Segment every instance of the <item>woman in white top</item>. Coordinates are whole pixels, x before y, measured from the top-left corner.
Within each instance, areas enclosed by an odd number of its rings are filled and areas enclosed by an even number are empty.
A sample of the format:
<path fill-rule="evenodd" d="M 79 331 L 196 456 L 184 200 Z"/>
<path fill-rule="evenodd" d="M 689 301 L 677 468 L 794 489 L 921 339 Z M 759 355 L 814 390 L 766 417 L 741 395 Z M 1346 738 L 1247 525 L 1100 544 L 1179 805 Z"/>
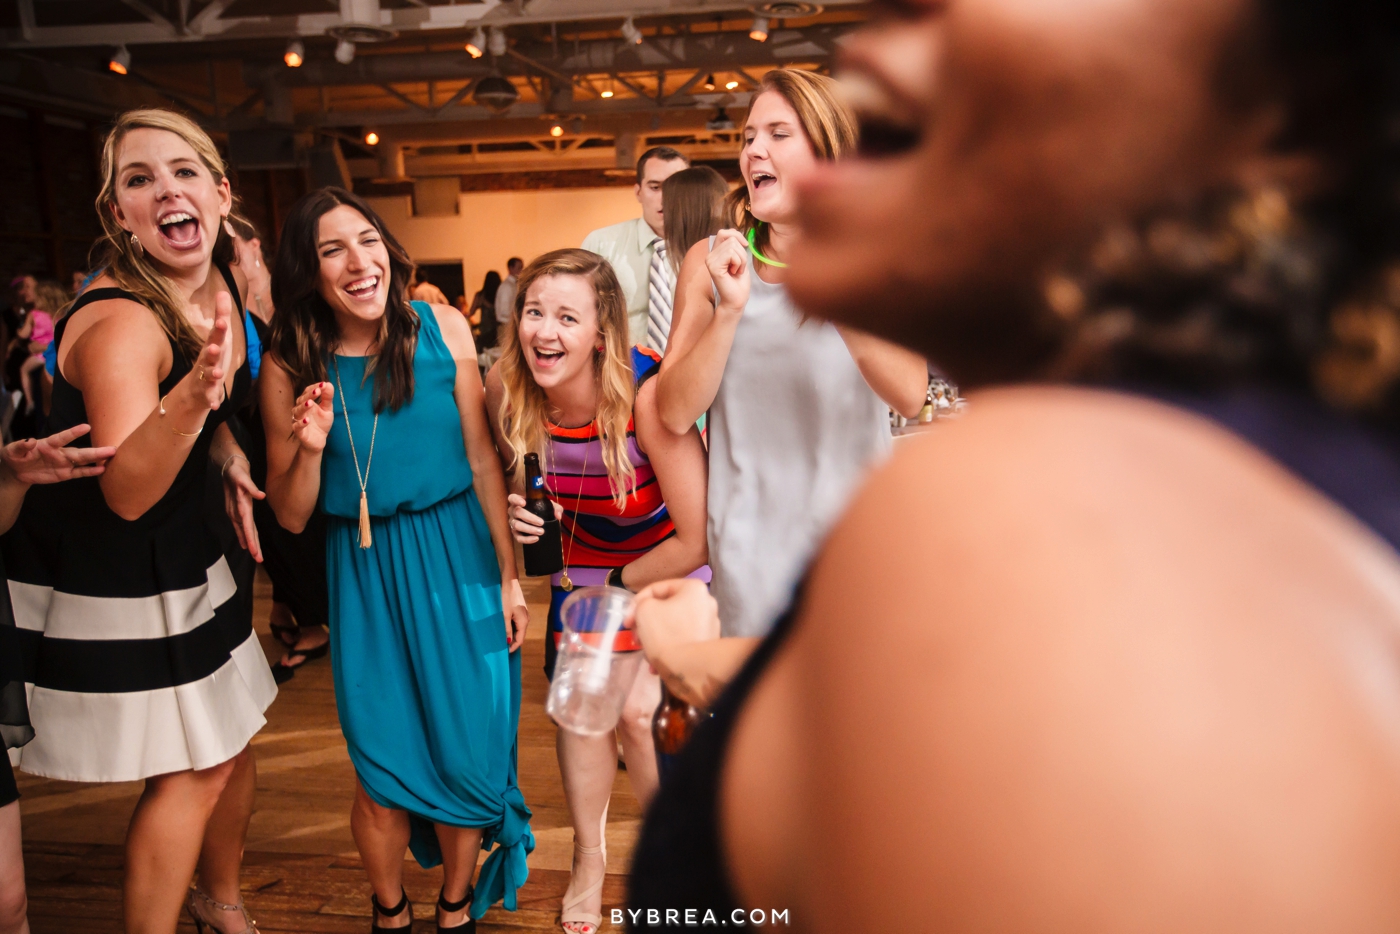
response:
<path fill-rule="evenodd" d="M 855 122 L 833 94 L 833 80 L 810 72 L 782 69 L 766 74 L 745 122 L 740 167 L 746 186 L 730 197 L 737 226 L 691 248 L 681 266 L 668 348 L 658 379 L 658 404 L 665 424 L 678 433 L 709 411 L 710 483 L 708 498 L 708 538 L 714 590 L 726 636 L 762 636 L 786 602 L 799 572 L 869 466 L 887 452 L 890 442 L 888 407 L 912 418 L 923 404 L 927 383 L 926 363 L 917 355 L 850 329 L 804 318 L 794 307 L 783 284 L 783 258 L 794 231 L 800 182 L 822 163 L 855 149 Z"/>

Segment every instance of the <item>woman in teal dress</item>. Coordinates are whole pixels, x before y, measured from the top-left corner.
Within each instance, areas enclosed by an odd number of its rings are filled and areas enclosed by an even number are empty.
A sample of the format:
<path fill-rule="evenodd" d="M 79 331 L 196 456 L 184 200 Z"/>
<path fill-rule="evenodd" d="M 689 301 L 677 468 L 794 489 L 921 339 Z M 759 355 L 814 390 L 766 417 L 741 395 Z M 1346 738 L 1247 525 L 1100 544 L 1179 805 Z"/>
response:
<path fill-rule="evenodd" d="M 516 576 L 513 547 L 506 523 L 504 480 L 490 435 L 470 331 L 456 309 L 406 300 L 411 263 L 371 208 L 350 192 L 328 187 L 304 197 L 288 215 L 272 279 L 276 317 L 261 387 L 268 452 L 268 498 L 281 525 L 298 532 L 316 507 L 326 514 L 332 657 L 338 712 L 358 781 L 351 827 L 373 889 L 374 932 L 409 928 L 413 913 L 402 888 L 402 863 L 407 847 L 424 867 L 445 864 L 437 918 L 438 930 L 467 932 L 496 900 L 513 910 L 534 843 L 516 774 L 516 741 L 520 700 L 519 652 L 528 618 Z M 493 847 L 472 890 L 477 849 Z"/>

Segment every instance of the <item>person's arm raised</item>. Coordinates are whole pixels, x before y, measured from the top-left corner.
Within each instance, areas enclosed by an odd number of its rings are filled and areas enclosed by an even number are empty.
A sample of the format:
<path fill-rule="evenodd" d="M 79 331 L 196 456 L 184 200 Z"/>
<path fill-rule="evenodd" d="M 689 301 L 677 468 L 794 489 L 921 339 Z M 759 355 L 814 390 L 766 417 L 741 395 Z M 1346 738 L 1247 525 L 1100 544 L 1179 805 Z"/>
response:
<path fill-rule="evenodd" d="M 267 356 L 259 380 L 260 401 L 267 443 L 266 497 L 280 525 L 296 534 L 303 530 L 315 509 L 319 493 L 321 462 L 328 434 L 334 422 L 334 387 L 328 382 L 313 383 L 297 394 L 290 376 L 275 357 Z"/>
<path fill-rule="evenodd" d="M 726 229 L 718 234 L 712 251 L 707 240 L 700 241 L 688 251 L 680 269 L 670 336 L 657 380 L 657 404 L 663 424 L 676 434 L 682 434 L 708 410 L 718 391 L 736 331 L 748 300 L 750 283 L 746 242 L 738 230 Z"/>
<path fill-rule="evenodd" d="M 703 566 L 708 559 L 707 538 L 707 458 L 698 430 L 692 422 L 683 434 L 674 433 L 661 423 L 656 403 L 656 380 L 652 379 L 643 384 L 634 403 L 634 417 L 638 447 L 646 454 L 653 468 L 669 515 L 675 527 L 675 533 L 626 566 L 622 572 L 624 586 L 634 591 L 660 580 L 683 577 Z"/>
<path fill-rule="evenodd" d="M 515 550 L 507 522 L 507 491 L 501 464 L 489 422 L 481 380 L 478 374 L 476 349 L 468 326 L 456 309 L 446 305 L 432 305 L 442 335 L 457 364 L 457 376 L 454 393 L 461 420 L 466 456 L 471 468 L 478 499 L 485 517 L 501 574 L 502 600 L 507 640 L 512 653 L 523 645 L 529 619 L 528 610 L 519 584 L 515 558 Z"/>
<path fill-rule="evenodd" d="M 925 359 L 912 351 L 858 330 L 837 326 L 838 330 L 867 384 L 890 408 L 906 418 L 915 418 L 919 413 L 927 397 L 928 379 L 928 367 Z"/>
<path fill-rule="evenodd" d="M 162 399 L 159 392 L 160 372 L 169 353 L 167 338 L 149 311 L 128 300 L 79 335 L 62 366 L 81 389 L 96 445 L 117 448 L 99 482 L 107 504 L 116 514 L 129 521 L 139 518 L 165 495 L 191 451 L 210 411 L 218 408 L 225 398 L 224 344 L 229 340 L 231 303 L 226 292 L 217 297 L 215 321 L 191 371 Z"/>

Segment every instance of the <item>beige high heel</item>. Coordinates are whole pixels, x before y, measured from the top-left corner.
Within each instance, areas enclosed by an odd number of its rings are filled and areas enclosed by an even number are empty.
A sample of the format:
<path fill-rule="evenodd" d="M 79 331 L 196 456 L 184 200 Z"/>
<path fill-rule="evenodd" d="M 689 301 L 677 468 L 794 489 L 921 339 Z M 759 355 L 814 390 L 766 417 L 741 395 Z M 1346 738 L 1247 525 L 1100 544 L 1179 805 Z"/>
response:
<path fill-rule="evenodd" d="M 256 922 L 250 917 L 242 900 L 232 905 L 220 903 L 196 887 L 191 889 L 186 907 L 199 933 L 203 934 L 206 926 L 215 934 L 258 934 Z M 204 913 L 206 904 L 216 911 L 239 911 L 246 926 L 242 930 L 235 932 L 224 932 L 217 923 Z"/>
<path fill-rule="evenodd" d="M 580 846 L 575 840 L 574 847 L 575 857 L 603 854 L 604 870 L 596 882 L 585 891 L 576 895 L 572 895 L 575 879 L 571 872 L 570 884 L 564 895 L 560 921 L 561 925 L 573 924 L 578 926 L 570 934 L 596 934 L 602 922 L 601 905 L 602 891 L 606 875 L 606 843 L 593 847 Z M 585 906 L 596 904 L 599 910 L 592 912 L 585 910 Z"/>

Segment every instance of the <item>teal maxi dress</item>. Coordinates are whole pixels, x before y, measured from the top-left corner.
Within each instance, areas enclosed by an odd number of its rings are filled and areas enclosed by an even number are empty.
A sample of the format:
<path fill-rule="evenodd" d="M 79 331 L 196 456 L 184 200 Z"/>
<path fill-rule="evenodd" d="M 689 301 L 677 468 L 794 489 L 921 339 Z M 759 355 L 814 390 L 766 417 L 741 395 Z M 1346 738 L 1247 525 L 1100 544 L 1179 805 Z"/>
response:
<path fill-rule="evenodd" d="M 370 797 L 381 806 L 408 811 L 412 826 L 411 851 L 425 869 L 442 861 L 432 823 L 485 829 L 482 848 L 496 847 L 482 867 L 469 914 L 478 919 L 498 900 L 514 911 L 517 889 L 527 881 L 526 855 L 534 849 L 529 810 L 517 785 L 517 732 L 521 699 L 520 654 L 509 652 L 501 602 L 500 574 L 485 519 L 474 491 L 454 394 L 456 367 L 429 305 L 413 302 L 420 324 L 414 359 L 415 393 L 398 411 L 383 410 L 374 429 L 373 379 L 364 380 L 365 357 L 337 356 L 328 367 L 332 384 L 340 371 L 334 419 L 322 460 L 321 507 L 328 517 L 327 563 L 333 672 L 340 722 L 358 778 Z M 369 460 L 371 436 L 375 435 L 367 485 L 373 546 L 360 549 L 358 527 L 360 490 L 345 423 L 345 405 L 362 471 Z"/>

